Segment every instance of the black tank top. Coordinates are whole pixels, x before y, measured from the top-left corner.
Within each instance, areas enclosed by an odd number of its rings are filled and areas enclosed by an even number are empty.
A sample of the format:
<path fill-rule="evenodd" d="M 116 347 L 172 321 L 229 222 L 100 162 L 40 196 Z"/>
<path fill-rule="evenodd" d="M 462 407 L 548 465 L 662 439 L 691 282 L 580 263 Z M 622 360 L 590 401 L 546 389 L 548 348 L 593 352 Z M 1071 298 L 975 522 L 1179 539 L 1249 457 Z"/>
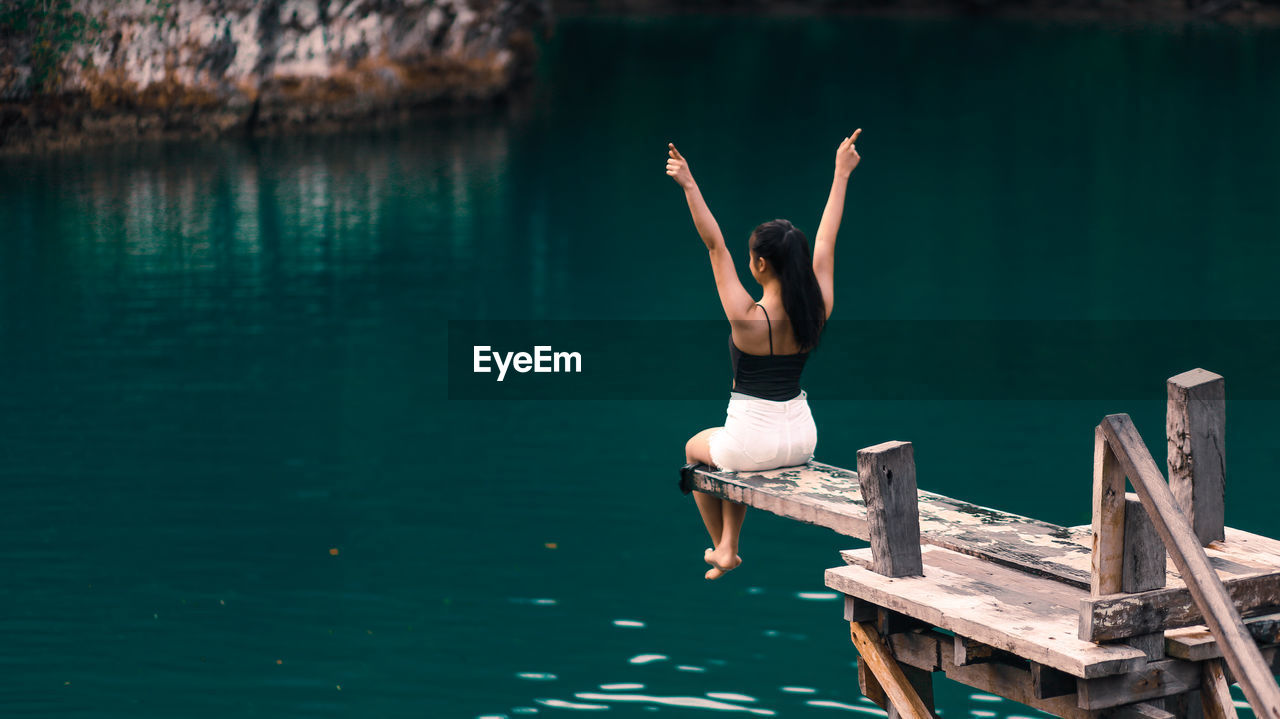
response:
<path fill-rule="evenodd" d="M 755 355 L 742 352 L 734 343 L 731 334 L 729 340 L 730 355 L 734 381 L 733 391 L 767 400 L 784 401 L 797 397 L 801 393 L 800 378 L 809 352 L 784 355 L 773 355 L 771 323 L 764 307 L 756 303 L 765 313 L 769 333 L 770 355 Z"/>

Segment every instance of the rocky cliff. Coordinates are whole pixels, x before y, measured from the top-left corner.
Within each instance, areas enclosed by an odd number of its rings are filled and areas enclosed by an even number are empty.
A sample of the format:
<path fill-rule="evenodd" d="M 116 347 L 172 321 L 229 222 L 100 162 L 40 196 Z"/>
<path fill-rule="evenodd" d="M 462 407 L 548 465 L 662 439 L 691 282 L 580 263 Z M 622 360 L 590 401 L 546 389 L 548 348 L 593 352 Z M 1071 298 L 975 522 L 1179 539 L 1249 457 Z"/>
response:
<path fill-rule="evenodd" d="M 88 142 L 158 136 L 215 135 L 369 120 L 430 103 L 499 98 L 530 72 L 537 37 L 548 23 L 547 0 L 8 0 L 0 14 L 0 152 L 74 146 Z"/>

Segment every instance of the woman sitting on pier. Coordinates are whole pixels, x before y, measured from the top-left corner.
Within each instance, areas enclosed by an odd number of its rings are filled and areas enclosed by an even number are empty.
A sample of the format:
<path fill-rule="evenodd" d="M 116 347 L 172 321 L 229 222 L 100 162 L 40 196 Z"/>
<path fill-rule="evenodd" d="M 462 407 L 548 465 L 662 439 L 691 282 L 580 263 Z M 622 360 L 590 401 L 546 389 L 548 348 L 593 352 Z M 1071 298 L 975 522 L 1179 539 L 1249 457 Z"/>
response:
<path fill-rule="evenodd" d="M 848 179 L 860 159 L 855 146 L 860 128 L 841 142 L 836 153 L 834 179 L 817 233 L 811 263 L 807 237 L 789 221 L 780 219 L 758 225 L 748 239 L 751 274 L 762 287 L 762 299 L 754 301 L 740 282 L 721 231 L 706 204 L 682 154 L 670 143 L 666 171 L 684 190 L 695 226 L 708 250 L 719 297 L 731 327 L 729 346 L 734 381 L 724 426 L 703 430 L 687 441 L 682 487 L 688 494 L 693 467 L 700 463 L 734 471 L 762 470 L 802 464 L 812 459 L 817 439 L 815 426 L 799 380 L 809 352 L 815 347 L 833 306 L 834 243 L 842 215 Z M 704 560 L 713 566 L 704 576 L 714 580 L 742 563 L 737 551 L 746 506 L 695 490 L 695 501 L 715 546 L 704 551 Z"/>

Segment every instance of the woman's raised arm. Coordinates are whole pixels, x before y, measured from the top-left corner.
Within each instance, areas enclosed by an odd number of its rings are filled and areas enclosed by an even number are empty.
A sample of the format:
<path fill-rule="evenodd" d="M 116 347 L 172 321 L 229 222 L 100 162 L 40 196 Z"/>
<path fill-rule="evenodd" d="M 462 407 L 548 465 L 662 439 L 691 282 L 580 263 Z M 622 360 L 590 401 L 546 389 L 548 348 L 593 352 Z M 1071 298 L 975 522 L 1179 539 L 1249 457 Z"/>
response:
<path fill-rule="evenodd" d="M 670 142 L 666 171 L 684 190 L 695 227 L 708 251 L 719 296 L 727 318 L 732 322 L 745 320 L 756 305 L 741 283 L 717 222 L 710 211 L 696 183 L 693 179 L 687 161 Z"/>
<path fill-rule="evenodd" d="M 813 258 L 813 268 L 822 293 L 827 317 L 831 314 L 834 303 L 834 265 L 836 236 L 841 222 L 847 186 L 850 175 L 860 160 L 855 144 L 861 131 L 859 127 L 851 136 L 844 138 L 837 150 L 833 182 L 816 236 Z"/>

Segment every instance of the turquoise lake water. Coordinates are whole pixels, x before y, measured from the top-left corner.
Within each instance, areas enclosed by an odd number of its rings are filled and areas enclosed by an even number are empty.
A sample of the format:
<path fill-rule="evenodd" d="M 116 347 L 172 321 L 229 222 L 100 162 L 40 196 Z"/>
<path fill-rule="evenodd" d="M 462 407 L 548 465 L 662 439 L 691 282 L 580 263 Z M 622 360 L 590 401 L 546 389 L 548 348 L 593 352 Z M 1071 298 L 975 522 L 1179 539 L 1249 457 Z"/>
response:
<path fill-rule="evenodd" d="M 723 420 L 724 400 L 450 401 L 444 359 L 448 319 L 715 320 L 721 311 L 680 191 L 662 172 L 667 140 L 679 144 L 734 249 L 758 221 L 787 216 L 812 235 L 827 194 L 833 149 L 854 126 L 865 129 L 839 241 L 838 317 L 885 320 L 1280 320 L 1274 273 L 1280 258 L 1280 35 L 1275 31 L 872 19 L 686 18 L 561 20 L 546 45 L 530 97 L 488 115 L 422 119 L 392 130 L 290 138 L 122 147 L 0 164 L 0 536 L 3 713 L 13 716 L 515 717 L 528 714 L 836 716 L 879 712 L 860 698 L 843 609 L 821 578 L 855 540 L 759 512 L 747 513 L 739 569 L 716 583 L 703 580 L 706 535 L 691 500 L 674 489 L 685 438 Z M 1150 399 L 852 401 L 839 371 L 841 355 L 817 355 L 812 364 L 827 386 L 806 383 L 819 429 L 818 460 L 853 467 L 857 449 L 894 438 L 914 441 L 921 488 L 1068 525 L 1089 521 L 1092 429 L 1107 412 L 1129 412 L 1162 462 L 1163 379 L 1188 367 L 1150 363 Z M 1273 535 L 1280 447 L 1275 400 L 1252 400 L 1228 378 L 1229 524 Z M 937 679 L 940 713 L 950 718 L 1034 715 L 1035 711 Z M 681 372 L 681 347 L 650 346 L 636 355 L 668 357 L 667 372 Z"/>

